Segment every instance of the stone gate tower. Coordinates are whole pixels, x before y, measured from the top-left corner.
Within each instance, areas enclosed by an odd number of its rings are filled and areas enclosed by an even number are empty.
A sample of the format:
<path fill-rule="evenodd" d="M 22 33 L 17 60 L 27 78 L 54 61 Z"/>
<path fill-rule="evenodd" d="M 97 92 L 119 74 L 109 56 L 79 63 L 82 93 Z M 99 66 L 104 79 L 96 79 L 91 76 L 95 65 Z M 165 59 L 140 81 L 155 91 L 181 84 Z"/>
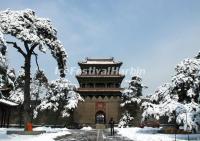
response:
<path fill-rule="evenodd" d="M 121 115 L 120 100 L 121 102 L 121 83 L 124 77 L 124 75 L 119 74 L 119 70 L 122 64 L 122 62 L 118 62 L 114 61 L 114 58 L 104 59 L 92 59 L 86 58 L 86 60 L 77 64 L 81 67 L 81 72 L 80 74 L 76 76 L 79 83 L 78 93 L 84 98 L 84 102 L 79 102 L 78 107 L 74 112 L 74 119 L 76 123 L 83 124 L 91 125 L 100 124 L 106 124 L 108 123 L 110 118 L 112 117 L 116 122 L 118 122 Z"/>

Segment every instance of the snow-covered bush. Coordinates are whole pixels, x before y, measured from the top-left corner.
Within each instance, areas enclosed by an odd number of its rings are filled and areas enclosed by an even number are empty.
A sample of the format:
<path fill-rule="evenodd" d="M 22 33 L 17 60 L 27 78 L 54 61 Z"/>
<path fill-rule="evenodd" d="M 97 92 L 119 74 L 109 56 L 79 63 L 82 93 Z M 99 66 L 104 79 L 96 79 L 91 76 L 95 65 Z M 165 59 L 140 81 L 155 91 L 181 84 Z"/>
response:
<path fill-rule="evenodd" d="M 184 127 L 184 130 L 197 130 L 199 125 L 200 125 L 200 105 L 198 104 L 199 100 L 200 84 L 200 60 L 197 58 L 194 58 L 190 59 L 186 59 L 181 62 L 181 63 L 177 65 L 175 69 L 176 73 L 172 78 L 172 79 L 171 83 L 164 84 L 163 86 L 159 87 L 151 97 L 151 102 L 143 102 L 142 106 L 144 110 L 143 115 L 143 121 L 145 118 L 152 117 L 158 119 L 162 116 L 164 116 L 168 117 L 168 122 L 175 120 L 176 124 L 180 127 L 180 126 Z"/>
<path fill-rule="evenodd" d="M 119 122 L 118 127 L 123 128 L 124 127 L 128 127 L 130 122 L 131 121 L 135 118 L 131 117 L 130 113 L 126 110 L 127 111 L 123 112 L 122 116 Z"/>
<path fill-rule="evenodd" d="M 36 118 L 38 114 L 38 111 L 51 110 L 55 112 L 59 112 L 60 113 L 62 117 L 67 117 L 69 116 L 69 112 L 77 107 L 78 102 L 83 100 L 79 94 L 75 92 L 75 86 L 71 84 L 66 80 L 61 78 L 50 82 L 49 85 L 48 90 L 46 95 L 43 99 L 40 105 L 37 106 L 34 112 L 34 117 Z"/>

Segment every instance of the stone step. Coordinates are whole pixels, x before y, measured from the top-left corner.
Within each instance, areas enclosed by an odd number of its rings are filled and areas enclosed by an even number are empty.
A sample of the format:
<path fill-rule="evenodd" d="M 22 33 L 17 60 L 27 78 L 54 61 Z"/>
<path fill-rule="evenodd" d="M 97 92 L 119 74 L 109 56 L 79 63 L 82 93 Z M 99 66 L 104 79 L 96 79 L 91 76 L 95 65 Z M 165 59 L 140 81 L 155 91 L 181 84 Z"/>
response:
<path fill-rule="evenodd" d="M 105 129 L 106 127 L 106 125 L 104 124 L 96 124 L 96 129 Z"/>

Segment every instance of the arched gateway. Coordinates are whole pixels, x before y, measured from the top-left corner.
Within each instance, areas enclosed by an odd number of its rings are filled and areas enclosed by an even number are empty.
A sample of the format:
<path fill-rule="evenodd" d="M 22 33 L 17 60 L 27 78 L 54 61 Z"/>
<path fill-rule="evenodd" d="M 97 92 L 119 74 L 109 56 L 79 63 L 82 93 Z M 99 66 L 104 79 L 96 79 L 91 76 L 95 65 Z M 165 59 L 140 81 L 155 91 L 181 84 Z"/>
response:
<path fill-rule="evenodd" d="M 94 123 L 99 124 L 105 124 L 106 122 L 106 114 L 102 111 L 98 111 L 95 116 L 95 120 L 96 122 Z"/>
<path fill-rule="evenodd" d="M 74 114 L 74 122 L 76 122 L 80 124 L 86 124 L 91 126 L 95 126 L 95 124 L 107 124 L 110 118 L 113 117 L 113 119 L 117 122 L 118 122 L 121 115 L 121 110 L 120 106 L 121 98 L 121 83 L 124 77 L 124 75 L 119 74 L 119 70 L 122 64 L 122 62 L 118 62 L 114 61 L 114 58 L 104 59 L 91 59 L 87 58 L 86 61 L 80 62 L 78 63 L 81 69 L 81 73 L 80 74 L 76 76 L 80 86 L 77 92 L 84 98 L 84 102 L 80 102 L 77 109 L 75 109 Z"/>

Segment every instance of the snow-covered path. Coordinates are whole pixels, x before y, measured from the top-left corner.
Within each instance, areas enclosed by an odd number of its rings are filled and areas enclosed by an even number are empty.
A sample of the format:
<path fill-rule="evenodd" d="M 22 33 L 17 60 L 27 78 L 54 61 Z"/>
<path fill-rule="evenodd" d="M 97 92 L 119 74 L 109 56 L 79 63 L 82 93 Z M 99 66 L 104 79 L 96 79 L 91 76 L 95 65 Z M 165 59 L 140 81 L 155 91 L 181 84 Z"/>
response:
<path fill-rule="evenodd" d="M 40 130 L 44 130 L 48 133 L 46 133 L 39 135 L 13 135 L 15 134 L 11 135 L 7 135 L 6 132 L 8 130 L 19 130 L 21 129 L 9 128 L 10 129 L 4 128 L 0 128 L 0 141 L 24 141 L 22 140 L 27 141 L 54 141 L 54 138 L 58 138 L 56 137 L 67 135 L 71 133 L 67 130 L 69 129 L 63 128 L 53 128 L 55 129 L 44 127 L 38 127 L 40 128 L 36 128 L 34 129 L 38 131 Z M 23 130 L 22 128 L 21 130 Z"/>
<path fill-rule="evenodd" d="M 127 137 L 135 141 L 174 141 L 175 139 L 175 135 L 173 134 L 161 134 L 157 133 L 159 129 L 157 128 L 151 128 L 145 127 L 147 128 L 117 128 L 118 134 L 122 135 L 123 136 Z M 188 135 L 186 134 L 179 134 L 177 135 L 176 136 L 176 141 L 187 141 L 188 139 Z M 189 140 L 192 141 L 200 141 L 200 134 L 189 134 Z"/>
<path fill-rule="evenodd" d="M 56 139 L 56 141 L 95 141 L 97 140 L 96 135 L 96 131 L 94 130 L 69 130 L 71 134 L 68 136 L 62 136 Z"/>
<path fill-rule="evenodd" d="M 131 141 L 133 140 L 127 139 L 128 138 L 115 134 L 117 135 L 111 136 L 110 135 L 109 130 L 105 129 L 106 130 L 100 129 L 96 130 L 69 130 L 71 134 L 69 136 L 65 136 L 61 137 L 56 141 Z"/>
<path fill-rule="evenodd" d="M 37 131 L 42 130 L 46 130 L 44 131 L 48 132 L 40 135 L 7 135 L 6 133 L 7 129 L 5 128 L 0 128 L 0 141 L 24 141 L 22 140 L 31 141 L 82 141 L 174 141 L 174 134 L 161 134 L 157 133 L 159 129 L 153 128 L 142 128 L 144 129 L 138 128 L 117 128 L 114 130 L 118 132 L 114 136 L 110 136 L 110 130 L 108 129 L 97 129 L 99 130 L 89 128 L 87 127 L 80 130 L 71 130 L 64 128 L 54 128 L 41 127 L 33 129 Z M 189 137 L 190 141 L 200 141 L 200 134 L 190 134 Z M 177 135 L 177 140 L 175 141 L 187 141 L 187 135 Z M 18 129 L 8 129 L 11 130 L 20 130 Z"/>
<path fill-rule="evenodd" d="M 112 136 L 110 134 L 110 129 L 105 129 L 103 132 L 103 140 L 101 141 L 134 141 L 132 140 L 131 140 L 126 137 L 120 135 L 116 133 L 114 134 L 116 135 Z"/>

